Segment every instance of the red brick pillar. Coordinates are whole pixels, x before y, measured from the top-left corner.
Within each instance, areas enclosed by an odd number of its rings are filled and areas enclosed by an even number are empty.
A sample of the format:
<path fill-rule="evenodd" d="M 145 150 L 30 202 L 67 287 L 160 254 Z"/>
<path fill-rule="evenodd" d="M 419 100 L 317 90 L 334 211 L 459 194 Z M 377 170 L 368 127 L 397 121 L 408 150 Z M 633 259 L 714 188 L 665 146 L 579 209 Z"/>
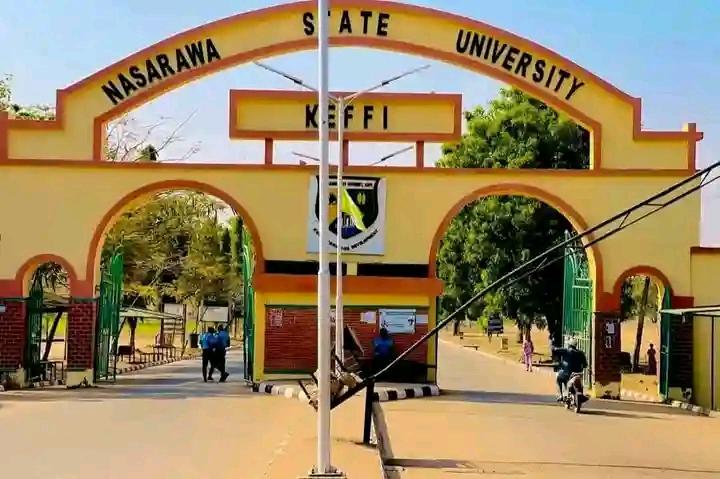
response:
<path fill-rule="evenodd" d="M 70 371 L 85 371 L 93 369 L 96 315 L 96 299 L 72 298 L 68 315 L 67 338 L 67 369 Z"/>
<path fill-rule="evenodd" d="M 593 347 L 593 375 L 592 379 L 594 392 L 597 397 L 619 399 L 620 395 L 621 371 L 620 367 L 621 339 L 620 318 L 618 313 L 607 313 L 595 312 Z"/>
<path fill-rule="evenodd" d="M 4 306 L 6 312 L 0 313 L 0 369 L 16 371 L 23 362 L 24 350 L 26 338 L 26 307 L 24 299 L 4 299 L 0 298 L 0 305 Z"/>

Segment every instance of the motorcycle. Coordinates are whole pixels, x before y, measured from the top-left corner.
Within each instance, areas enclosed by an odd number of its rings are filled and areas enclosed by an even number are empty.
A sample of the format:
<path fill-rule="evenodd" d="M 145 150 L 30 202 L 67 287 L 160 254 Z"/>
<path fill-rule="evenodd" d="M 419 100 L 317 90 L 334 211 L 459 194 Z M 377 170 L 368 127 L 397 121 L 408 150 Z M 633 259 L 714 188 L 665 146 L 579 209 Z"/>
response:
<path fill-rule="evenodd" d="M 567 393 L 564 398 L 564 402 L 565 406 L 568 410 L 572 409 L 576 413 L 580 413 L 581 409 L 581 405 L 590 399 L 583 393 L 582 374 L 580 373 L 572 373 L 567 383 Z"/>

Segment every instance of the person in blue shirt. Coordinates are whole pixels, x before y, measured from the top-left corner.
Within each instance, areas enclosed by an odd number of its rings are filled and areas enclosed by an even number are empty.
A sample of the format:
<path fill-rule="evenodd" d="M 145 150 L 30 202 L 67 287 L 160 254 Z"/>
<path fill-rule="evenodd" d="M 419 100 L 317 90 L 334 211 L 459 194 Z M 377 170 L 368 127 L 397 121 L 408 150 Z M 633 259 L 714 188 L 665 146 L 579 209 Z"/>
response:
<path fill-rule="evenodd" d="M 394 345 L 394 341 L 390 336 L 386 328 L 381 328 L 378 336 L 373 340 L 374 360 L 374 368 L 376 372 L 379 371 L 389 363 L 392 357 Z"/>
<path fill-rule="evenodd" d="M 217 343 L 215 346 L 215 356 L 216 368 L 220 371 L 221 375 L 220 382 L 225 382 L 229 375 L 226 371 L 225 365 L 226 363 L 226 351 L 230 346 L 230 337 L 224 325 L 218 326 Z"/>
<path fill-rule="evenodd" d="M 202 351 L 202 374 L 204 382 L 208 382 L 208 379 L 212 381 L 212 374 L 215 368 L 214 363 L 213 351 L 215 346 L 216 340 L 215 330 L 213 327 L 209 327 L 206 332 L 202 333 L 199 339 L 199 341 Z M 208 365 L 210 365 L 210 371 L 208 375 Z"/>

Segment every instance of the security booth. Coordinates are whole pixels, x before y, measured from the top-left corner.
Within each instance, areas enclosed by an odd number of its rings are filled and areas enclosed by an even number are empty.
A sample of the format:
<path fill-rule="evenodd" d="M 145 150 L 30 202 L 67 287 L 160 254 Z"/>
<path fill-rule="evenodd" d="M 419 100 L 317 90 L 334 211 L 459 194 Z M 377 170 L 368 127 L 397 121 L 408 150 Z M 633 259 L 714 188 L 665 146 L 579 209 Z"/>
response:
<path fill-rule="evenodd" d="M 679 399 L 672 388 L 681 387 L 679 381 L 683 380 L 689 369 L 691 380 L 691 388 L 683 387 L 683 400 L 704 406 L 714 410 L 720 409 L 720 353 L 720 304 L 679 309 L 661 309 L 660 387 L 662 396 L 669 399 Z M 680 333 L 680 338 L 676 332 L 680 328 L 690 332 L 690 337 L 686 334 Z M 704 334 L 693 334 L 694 330 L 702 331 Z"/>

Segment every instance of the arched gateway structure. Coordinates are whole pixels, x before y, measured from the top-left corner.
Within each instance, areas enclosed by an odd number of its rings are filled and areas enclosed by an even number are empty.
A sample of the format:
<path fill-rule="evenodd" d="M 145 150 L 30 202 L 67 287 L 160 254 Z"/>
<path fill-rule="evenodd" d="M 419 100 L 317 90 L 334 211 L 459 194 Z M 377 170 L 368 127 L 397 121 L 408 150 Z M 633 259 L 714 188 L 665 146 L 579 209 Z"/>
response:
<path fill-rule="evenodd" d="M 57 120 L 40 122 L 0 117 L 0 172 L 5 180 L 0 195 L 0 296 L 6 310 L 0 314 L 0 368 L 15 370 L 22 364 L 28 274 L 44 259 L 55 258 L 70 272 L 72 301 L 68 330 L 68 384 L 92 378 L 93 334 L 96 307 L 95 296 L 103 234 L 123 210 L 151 192 L 174 188 L 191 188 L 221 196 L 241 213 L 255 240 L 257 259 L 254 281 L 256 326 L 254 379 L 258 380 L 286 370 L 313 369 L 315 353 L 313 305 L 316 279 L 306 266 L 315 259 L 307 241 L 308 187 L 316 172 L 311 167 L 274 165 L 122 164 L 103 161 L 103 126 L 115 117 L 186 83 L 218 71 L 266 57 L 316 48 L 315 2 L 298 2 L 236 15 L 179 34 L 131 55 L 57 93 Z M 584 171 L 490 170 L 348 167 L 348 174 L 383 183 L 385 212 L 382 247 L 373 255 L 347 254 L 346 289 L 347 318 L 367 337 L 377 325 L 362 322 L 371 316 L 361 314 L 385 308 L 414 308 L 422 319 L 403 341 L 409 342 L 435 324 L 435 300 L 443 288 L 435 276 L 435 255 L 445 227 L 462 205 L 489 194 L 519 194 L 539 199 L 558 209 L 581 230 L 695 172 L 696 143 L 702 136 L 691 123 L 681 131 L 643 131 L 640 102 L 571 61 L 528 40 L 480 22 L 436 10 L 387 1 L 363 0 L 334 0 L 331 12 L 331 45 L 363 47 L 401 52 L 435 59 L 484 74 L 519 88 L 572 117 L 591 132 L 591 169 Z M 700 198 L 696 195 L 615 237 L 590 248 L 593 311 L 612 314 L 620 306 L 616 283 L 624 273 L 645 265 L 663 273 L 672 288 L 674 306 L 714 300 L 708 276 L 720 271 L 709 251 L 692 249 L 699 244 Z M 619 377 L 614 369 L 614 350 L 600 344 L 602 334 L 597 334 L 593 351 L 595 392 L 617 395 Z M 435 365 L 436 353 L 431 343 L 418 359 Z M 697 390 L 706 366 L 696 361 L 694 382 Z M 603 332 L 607 314 L 593 321 L 595 332 Z M 696 342 L 702 332 L 695 328 Z"/>

